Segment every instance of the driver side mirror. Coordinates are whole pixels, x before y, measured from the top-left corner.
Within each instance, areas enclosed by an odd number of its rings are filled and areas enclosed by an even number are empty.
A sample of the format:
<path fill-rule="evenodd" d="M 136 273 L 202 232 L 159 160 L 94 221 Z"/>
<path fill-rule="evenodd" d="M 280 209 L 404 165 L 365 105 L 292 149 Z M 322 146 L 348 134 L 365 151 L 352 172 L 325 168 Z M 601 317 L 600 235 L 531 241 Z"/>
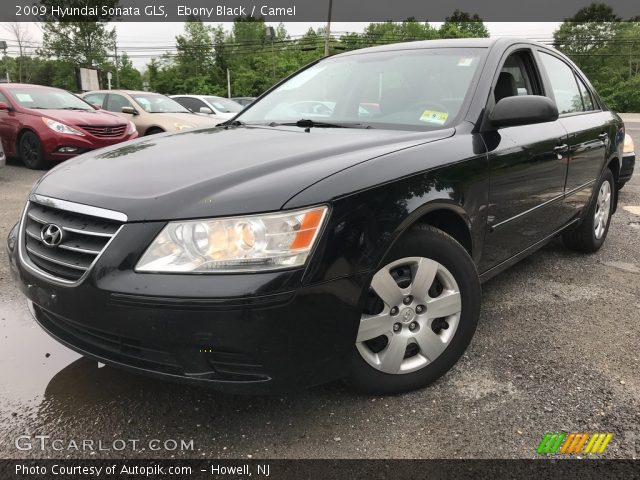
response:
<path fill-rule="evenodd" d="M 94 110 L 101 110 L 101 106 L 96 104 L 91 104 L 91 106 L 92 106 Z"/>
<path fill-rule="evenodd" d="M 199 113 L 207 114 L 211 114 L 214 112 L 208 107 L 202 107 L 199 109 Z"/>
<path fill-rule="evenodd" d="M 557 107 L 554 101 L 547 97 L 536 95 L 527 95 L 525 96 L 514 96 L 506 97 L 498 101 L 493 110 L 489 115 L 489 120 L 492 126 L 496 128 L 540 123 L 553 121 L 557 120 L 559 115 Z"/>
<path fill-rule="evenodd" d="M 130 106 L 123 106 L 121 109 L 122 113 L 134 115 L 138 115 L 138 112 L 134 107 Z"/>
<path fill-rule="evenodd" d="M 0 102 L 0 111 L 12 111 L 12 109 L 8 104 L 4 102 Z"/>

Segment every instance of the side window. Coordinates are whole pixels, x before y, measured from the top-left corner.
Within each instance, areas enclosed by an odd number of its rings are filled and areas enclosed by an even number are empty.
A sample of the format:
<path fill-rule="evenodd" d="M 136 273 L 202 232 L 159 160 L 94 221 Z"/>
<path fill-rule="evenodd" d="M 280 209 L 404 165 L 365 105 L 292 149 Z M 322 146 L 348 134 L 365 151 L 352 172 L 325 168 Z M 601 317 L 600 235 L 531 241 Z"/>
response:
<path fill-rule="evenodd" d="M 4 94 L 0 93 L 0 102 L 2 102 L 6 104 L 10 105 L 10 104 L 7 98 Z"/>
<path fill-rule="evenodd" d="M 182 97 L 174 99 L 179 103 L 190 110 L 194 112 L 199 112 L 200 108 L 207 106 L 201 100 L 193 98 L 187 97 Z"/>
<path fill-rule="evenodd" d="M 540 52 L 540 57 L 548 76 L 555 98 L 559 113 L 561 114 L 579 112 L 584 110 L 582 99 L 573 71 L 565 62 L 551 55 L 544 52 Z"/>
<path fill-rule="evenodd" d="M 116 94 L 108 94 L 107 101 L 105 109 L 112 112 L 116 112 L 121 113 L 122 111 L 122 107 L 128 106 L 132 106 L 130 102 L 124 97 L 120 95 Z"/>
<path fill-rule="evenodd" d="M 576 76 L 578 83 L 584 106 L 584 110 L 587 111 L 597 110 L 595 103 L 592 98 L 591 94 L 588 89 L 584 83 L 580 78 Z"/>
<path fill-rule="evenodd" d="M 533 95 L 540 95 L 542 94 L 537 74 L 534 68 L 531 53 L 527 51 L 518 51 L 509 55 L 505 61 L 500 71 L 494 90 L 494 99 L 496 103 L 501 99 L 512 96 Z"/>
<path fill-rule="evenodd" d="M 83 99 L 88 103 L 92 105 L 97 105 L 101 107 L 103 106 L 104 97 L 107 95 L 103 93 L 94 93 L 96 94 L 92 94 L 84 96 Z"/>

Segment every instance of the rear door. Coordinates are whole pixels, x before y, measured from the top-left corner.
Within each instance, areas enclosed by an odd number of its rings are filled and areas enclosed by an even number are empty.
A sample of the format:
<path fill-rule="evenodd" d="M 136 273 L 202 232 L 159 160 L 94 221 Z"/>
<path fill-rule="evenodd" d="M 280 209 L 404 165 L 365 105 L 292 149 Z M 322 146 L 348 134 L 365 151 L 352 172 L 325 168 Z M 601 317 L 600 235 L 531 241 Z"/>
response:
<path fill-rule="evenodd" d="M 488 130 L 483 136 L 489 151 L 490 181 L 488 226 L 480 269 L 481 273 L 520 253 L 558 230 L 566 221 L 566 214 L 563 210 L 563 196 L 567 165 L 566 149 L 567 133 L 560 121 L 549 122 L 500 128 L 496 130 Z M 496 103 L 504 97 L 519 95 L 547 95 L 531 47 L 513 47 L 507 52 L 493 82 L 492 94 L 486 106 L 486 111 L 491 111 Z"/>
<path fill-rule="evenodd" d="M 555 99 L 560 115 L 560 121 L 568 133 L 569 158 L 565 191 L 567 196 L 565 203 L 575 217 L 590 200 L 593 185 L 604 167 L 608 138 L 612 138 L 616 128 L 608 123 L 611 117 L 609 112 L 604 112 L 578 73 L 563 59 L 546 50 L 539 50 L 539 57 L 546 73 L 546 79 Z M 610 132 L 611 127 L 614 131 Z"/>

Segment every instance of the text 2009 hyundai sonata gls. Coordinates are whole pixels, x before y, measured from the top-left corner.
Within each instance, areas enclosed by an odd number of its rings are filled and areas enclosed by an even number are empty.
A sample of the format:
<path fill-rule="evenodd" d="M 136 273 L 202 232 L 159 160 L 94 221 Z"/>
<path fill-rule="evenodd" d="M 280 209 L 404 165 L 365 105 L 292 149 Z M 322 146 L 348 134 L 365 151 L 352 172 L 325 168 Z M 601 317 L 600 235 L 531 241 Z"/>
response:
<path fill-rule="evenodd" d="M 274 392 L 345 378 L 360 389 L 381 392 L 398 392 L 425 386 L 445 373 L 458 360 L 472 338 L 479 316 L 482 282 L 561 234 L 568 246 L 588 253 L 603 244 L 616 203 L 616 188 L 625 129 L 619 117 L 607 109 L 582 73 L 567 58 L 544 46 L 517 39 L 413 42 L 355 51 L 322 60 L 282 82 L 224 127 L 157 136 L 81 156 L 52 170 L 34 187 L 20 223 L 9 236 L 10 259 L 38 323 L 63 344 L 108 364 L 169 378 L 187 380 L 233 392 Z"/>

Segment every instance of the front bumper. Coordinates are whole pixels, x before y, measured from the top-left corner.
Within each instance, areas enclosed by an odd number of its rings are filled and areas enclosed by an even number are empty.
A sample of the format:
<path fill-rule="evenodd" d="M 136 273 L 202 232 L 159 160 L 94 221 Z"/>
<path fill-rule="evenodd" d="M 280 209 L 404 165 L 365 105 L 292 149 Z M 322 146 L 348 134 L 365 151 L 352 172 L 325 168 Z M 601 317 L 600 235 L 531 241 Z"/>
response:
<path fill-rule="evenodd" d="M 623 155 L 620 168 L 618 184 L 623 184 L 627 183 L 632 177 L 634 171 L 635 161 L 635 153 L 632 153 Z"/>
<path fill-rule="evenodd" d="M 302 271 L 238 275 L 172 275 L 138 274 L 126 267 L 123 253 L 126 243 L 145 232 L 152 234 L 159 226 L 128 224 L 80 284 L 73 286 L 58 285 L 24 266 L 19 257 L 15 230 L 10 234 L 9 249 L 11 267 L 20 289 L 27 297 L 36 320 L 44 330 L 69 348 L 107 364 L 159 377 L 205 385 L 231 393 L 277 393 L 324 383 L 347 375 L 360 317 L 359 301 L 364 279 L 359 276 L 342 278 L 320 284 L 302 286 Z"/>
<path fill-rule="evenodd" d="M 60 161 L 72 158 L 83 153 L 101 148 L 110 146 L 127 141 L 132 140 L 138 137 L 137 131 L 118 137 L 108 137 L 104 138 L 92 136 L 88 134 L 84 136 L 57 134 L 54 132 L 45 131 L 40 133 L 43 148 L 46 159 L 52 161 Z M 61 152 L 60 149 L 69 147 L 76 148 L 75 152 Z"/>

